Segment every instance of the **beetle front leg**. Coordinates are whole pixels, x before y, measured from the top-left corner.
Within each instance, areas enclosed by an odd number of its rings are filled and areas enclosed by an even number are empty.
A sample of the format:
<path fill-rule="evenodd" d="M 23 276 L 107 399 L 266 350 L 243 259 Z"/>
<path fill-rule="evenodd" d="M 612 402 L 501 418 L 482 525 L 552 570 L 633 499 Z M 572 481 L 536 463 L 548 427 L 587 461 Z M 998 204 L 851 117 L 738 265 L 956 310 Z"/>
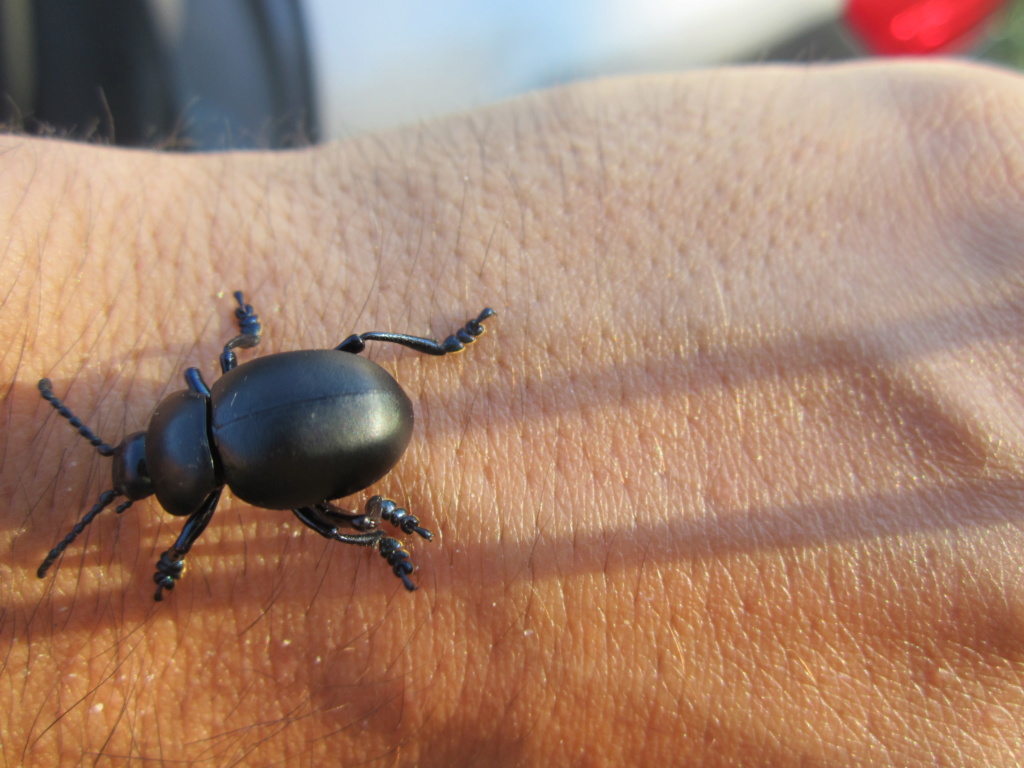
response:
<path fill-rule="evenodd" d="M 359 355 L 364 350 L 366 341 L 378 341 L 396 343 L 422 353 L 438 356 L 459 352 L 463 350 L 467 344 L 473 343 L 485 330 L 482 322 L 497 313 L 492 309 L 486 308 L 474 319 L 470 320 L 460 329 L 441 342 L 428 338 L 385 332 L 369 332 L 350 336 L 334 349 Z"/>
<path fill-rule="evenodd" d="M 237 366 L 237 358 L 233 350 L 237 348 L 252 348 L 260 344 L 262 328 L 258 316 L 251 305 L 245 303 L 242 291 L 235 291 L 234 296 L 239 306 L 235 310 L 236 319 L 239 327 L 240 334 L 231 339 L 224 347 L 220 360 L 222 373 L 226 373 Z"/>
<path fill-rule="evenodd" d="M 218 489 L 206 499 L 201 507 L 189 517 L 173 547 L 163 553 L 157 563 L 157 570 L 153 577 L 157 587 L 154 600 L 163 601 L 163 590 L 173 590 L 176 581 L 180 579 L 184 570 L 184 557 L 206 528 L 218 504 L 222 489 Z"/>

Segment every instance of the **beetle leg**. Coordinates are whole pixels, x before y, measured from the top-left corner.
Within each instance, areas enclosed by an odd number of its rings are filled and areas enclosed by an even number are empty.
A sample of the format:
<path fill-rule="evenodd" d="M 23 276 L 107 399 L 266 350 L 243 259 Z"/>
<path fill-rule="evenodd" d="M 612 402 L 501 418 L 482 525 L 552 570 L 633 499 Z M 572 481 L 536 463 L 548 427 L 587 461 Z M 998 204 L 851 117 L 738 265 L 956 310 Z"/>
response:
<path fill-rule="evenodd" d="M 379 530 L 367 530 L 352 534 L 339 532 L 337 525 L 339 520 L 327 516 L 323 510 L 309 506 L 297 508 L 292 510 L 299 520 L 322 536 L 335 541 L 363 546 L 377 546 L 384 533 Z"/>
<path fill-rule="evenodd" d="M 340 508 L 328 501 L 317 503 L 314 507 L 326 517 L 337 524 L 348 526 L 360 531 L 370 531 L 379 528 L 382 519 L 390 522 L 407 534 L 415 533 L 429 541 L 433 539 L 432 531 L 421 527 L 418 518 L 399 506 L 394 501 L 378 495 L 367 500 L 363 514 L 356 514 Z"/>
<path fill-rule="evenodd" d="M 377 525 L 381 519 L 391 523 L 407 534 L 415 533 L 429 541 L 433 539 L 432 532 L 420 526 L 418 518 L 399 506 L 393 501 L 378 495 L 369 499 L 365 507 L 366 517 Z"/>
<path fill-rule="evenodd" d="M 335 525 L 349 527 L 362 532 L 375 530 L 379 528 L 380 516 L 374 519 L 370 515 L 351 512 L 343 509 L 328 501 L 324 501 L 314 505 L 315 509 Z"/>
<path fill-rule="evenodd" d="M 252 348 L 260 344 L 262 328 L 258 316 L 251 305 L 245 303 L 242 291 L 235 291 L 234 296 L 239 306 L 234 311 L 239 328 L 240 334 L 231 339 L 224 347 L 220 358 L 222 373 L 226 373 L 237 366 L 237 358 L 233 350 L 237 348 Z"/>
<path fill-rule="evenodd" d="M 315 507 L 302 507 L 291 510 L 299 520 L 322 536 L 335 541 L 362 546 L 374 547 L 391 567 L 394 574 L 401 579 L 407 590 L 415 591 L 416 587 L 408 577 L 415 570 L 409 559 L 409 555 L 399 540 L 387 536 L 379 529 L 351 534 L 341 533 L 334 524 L 333 520 L 325 516 L 324 511 Z"/>
<path fill-rule="evenodd" d="M 184 557 L 206 528 L 217 506 L 222 489 L 216 489 L 204 502 L 200 508 L 189 517 L 173 547 L 164 552 L 157 563 L 157 570 L 153 577 L 157 587 L 154 599 L 162 602 L 164 590 L 172 590 L 184 571 Z"/>
<path fill-rule="evenodd" d="M 366 341 L 380 341 L 400 344 L 421 353 L 438 356 L 459 352 L 463 350 L 467 344 L 473 343 L 484 331 L 483 321 L 497 313 L 493 309 L 485 308 L 476 318 L 468 321 L 465 326 L 441 342 L 432 339 L 402 334 L 383 332 L 369 332 L 350 336 L 334 349 L 357 354 L 364 350 Z"/>
<path fill-rule="evenodd" d="M 414 567 L 410 561 L 408 552 L 403 547 L 402 542 L 394 538 L 385 536 L 381 540 L 378 550 L 381 555 L 392 568 L 393 573 L 402 580 L 405 587 L 408 591 L 415 591 L 417 588 L 408 577 L 413 571 Z"/>
<path fill-rule="evenodd" d="M 201 373 L 198 368 L 190 367 L 185 372 L 184 377 L 189 390 L 196 393 L 204 396 L 210 398 L 211 394 L 208 386 L 203 379 Z"/>

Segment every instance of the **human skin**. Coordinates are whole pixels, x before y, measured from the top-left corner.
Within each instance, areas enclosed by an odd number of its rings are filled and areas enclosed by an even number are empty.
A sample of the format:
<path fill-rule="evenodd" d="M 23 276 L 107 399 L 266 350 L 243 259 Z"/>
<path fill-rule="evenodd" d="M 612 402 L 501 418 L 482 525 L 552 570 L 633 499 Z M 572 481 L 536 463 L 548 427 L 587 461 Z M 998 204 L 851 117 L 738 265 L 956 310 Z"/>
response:
<path fill-rule="evenodd" d="M 298 152 L 184 156 L 0 138 L 2 444 L 0 456 L 0 764 L 399 765 L 1012 765 L 1024 756 L 1024 387 L 1024 279 L 1024 90 L 1019 76 L 965 65 L 932 63 L 719 71 L 581 84 L 415 127 Z M 489 305 L 499 313 L 459 357 L 430 358 L 383 343 L 366 351 L 400 380 L 416 406 L 414 442 L 395 470 L 347 507 L 376 492 L 395 498 L 437 533 L 434 542 L 408 541 L 419 591 L 409 594 L 375 553 L 323 540 L 287 512 L 257 510 L 226 493 L 175 591 L 153 603 L 153 565 L 181 527 L 151 499 L 99 517 L 41 582 L 36 566 L 110 482 L 109 465 L 38 397 L 40 377 L 109 443 L 145 426 L 154 406 L 194 364 L 213 382 L 221 345 L 234 334 L 232 290 L 243 289 L 264 323 L 263 344 L 239 358 L 335 345 L 354 331 L 388 330 L 442 338 Z"/>

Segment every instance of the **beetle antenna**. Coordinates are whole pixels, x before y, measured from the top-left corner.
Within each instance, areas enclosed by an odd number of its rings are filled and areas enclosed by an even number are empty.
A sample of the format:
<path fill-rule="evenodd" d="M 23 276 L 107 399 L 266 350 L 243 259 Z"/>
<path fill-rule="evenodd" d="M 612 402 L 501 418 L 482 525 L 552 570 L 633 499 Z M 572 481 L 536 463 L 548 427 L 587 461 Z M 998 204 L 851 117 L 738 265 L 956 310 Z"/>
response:
<path fill-rule="evenodd" d="M 71 425 L 77 429 L 80 435 L 87 439 L 94 448 L 103 456 L 111 456 L 114 452 L 114 448 L 100 438 L 77 417 L 72 412 L 53 392 L 51 380 L 44 378 L 39 381 L 38 386 L 41 396 L 50 403 L 61 416 L 69 421 Z"/>
<path fill-rule="evenodd" d="M 116 497 L 122 495 L 113 490 L 108 490 L 101 494 L 98 501 L 72 529 L 59 544 L 52 549 L 37 570 L 38 578 L 44 578 L 48 570 L 70 544 L 75 540 L 103 509 L 109 506 Z M 118 506 L 114 511 L 118 514 L 122 513 L 133 504 L 133 500 L 129 499 Z"/>

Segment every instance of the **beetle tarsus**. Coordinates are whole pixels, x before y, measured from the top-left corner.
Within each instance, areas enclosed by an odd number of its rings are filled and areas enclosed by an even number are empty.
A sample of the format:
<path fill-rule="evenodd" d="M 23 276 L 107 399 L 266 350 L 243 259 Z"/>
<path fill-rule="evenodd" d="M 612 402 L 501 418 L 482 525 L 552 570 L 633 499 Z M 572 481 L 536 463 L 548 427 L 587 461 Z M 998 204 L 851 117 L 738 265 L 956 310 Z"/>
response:
<path fill-rule="evenodd" d="M 233 338 L 225 345 L 220 358 L 222 373 L 226 373 L 238 366 L 237 357 L 233 350 L 237 348 L 252 348 L 258 345 L 261 339 L 262 327 L 258 316 L 251 305 L 245 303 L 242 291 L 235 291 L 234 296 L 238 304 L 235 314 L 239 329 L 239 334 Z"/>
<path fill-rule="evenodd" d="M 239 326 L 240 334 L 244 336 L 251 336 L 257 338 L 257 343 L 262 331 L 262 327 L 258 316 L 255 312 L 253 306 L 245 303 L 242 291 L 235 291 L 234 296 L 239 306 L 235 310 L 235 315 Z"/>
<path fill-rule="evenodd" d="M 163 601 L 163 590 L 170 591 L 174 589 L 176 581 L 180 579 L 184 571 L 184 561 L 178 554 L 174 548 L 164 552 L 157 563 L 157 570 L 153 578 L 158 587 L 154 596 L 154 601 Z"/>
<path fill-rule="evenodd" d="M 464 327 L 446 339 L 442 345 L 446 353 L 454 353 L 462 351 L 466 345 L 475 342 L 476 338 L 486 332 L 482 322 L 496 313 L 492 308 L 485 308 L 475 319 L 467 321 Z"/>
<path fill-rule="evenodd" d="M 366 503 L 366 512 L 369 519 L 378 521 L 382 519 L 391 523 L 407 534 L 415 533 L 429 541 L 433 541 L 433 535 L 431 531 L 421 527 L 418 518 L 399 506 L 393 501 L 380 496 L 374 496 Z"/>
<path fill-rule="evenodd" d="M 391 537 L 382 537 L 377 550 L 392 568 L 394 574 L 402 580 L 405 587 L 408 591 L 414 591 L 418 588 L 408 577 L 415 569 L 409 559 L 409 554 L 404 548 L 400 541 Z"/>

